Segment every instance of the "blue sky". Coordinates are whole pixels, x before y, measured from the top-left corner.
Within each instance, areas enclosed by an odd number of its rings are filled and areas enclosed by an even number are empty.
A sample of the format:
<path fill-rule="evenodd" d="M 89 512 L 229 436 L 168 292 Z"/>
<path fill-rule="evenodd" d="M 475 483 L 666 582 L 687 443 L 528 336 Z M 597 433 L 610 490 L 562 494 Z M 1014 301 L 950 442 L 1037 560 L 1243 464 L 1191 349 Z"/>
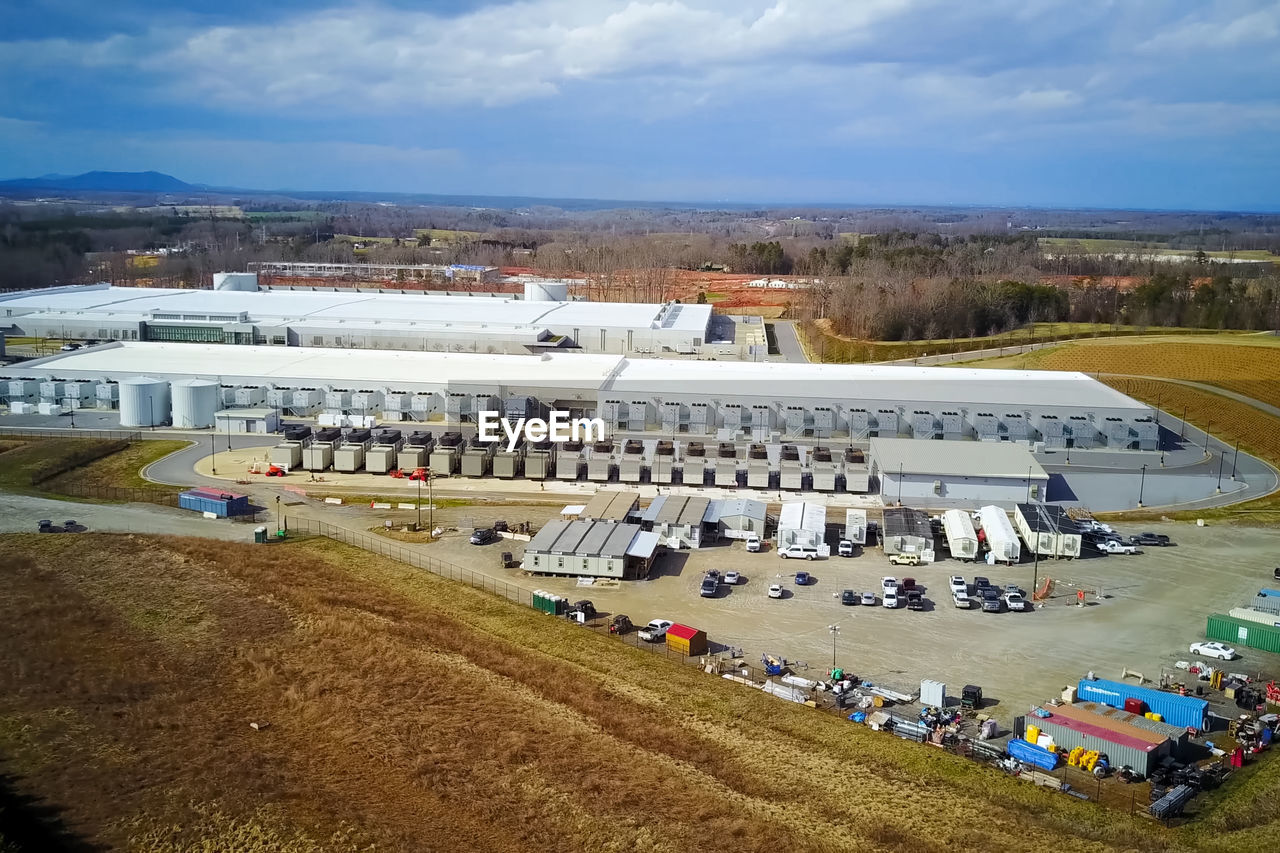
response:
<path fill-rule="evenodd" d="M 364 2 L 335 6 L 292 0 L 187 4 L 146 0 L 0 0 L 0 177 L 153 168 L 192 182 L 247 187 L 710 201 L 976 204 L 1280 210 L 1280 2 L 1142 0 L 603 0 Z"/>

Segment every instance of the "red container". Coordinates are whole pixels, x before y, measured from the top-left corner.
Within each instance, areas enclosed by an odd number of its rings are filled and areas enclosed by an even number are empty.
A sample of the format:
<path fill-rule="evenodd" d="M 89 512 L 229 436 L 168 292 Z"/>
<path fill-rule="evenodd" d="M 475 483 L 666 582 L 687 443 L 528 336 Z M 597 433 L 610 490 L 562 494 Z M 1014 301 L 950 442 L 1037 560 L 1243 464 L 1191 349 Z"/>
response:
<path fill-rule="evenodd" d="M 1123 709 L 1127 712 L 1139 715 L 1143 715 L 1145 706 L 1144 702 L 1140 698 L 1132 697 L 1124 699 L 1124 705 Z"/>

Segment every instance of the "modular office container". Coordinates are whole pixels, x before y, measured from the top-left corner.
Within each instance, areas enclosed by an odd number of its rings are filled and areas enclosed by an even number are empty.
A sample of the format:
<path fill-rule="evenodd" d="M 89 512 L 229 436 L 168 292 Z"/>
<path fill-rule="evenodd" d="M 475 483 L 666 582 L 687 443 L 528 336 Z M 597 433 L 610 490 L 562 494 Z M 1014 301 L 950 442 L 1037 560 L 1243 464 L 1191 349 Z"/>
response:
<path fill-rule="evenodd" d="M 1081 679 L 1078 684 L 1077 699 L 1082 702 L 1090 701 L 1124 709 L 1126 699 L 1136 699 L 1141 701 L 1145 710 L 1159 714 L 1164 722 L 1191 729 L 1203 730 L 1207 704 L 1205 700 L 1189 696 L 1183 696 L 1136 685 L 1099 679 Z"/>
<path fill-rule="evenodd" d="M 1265 624 L 1242 620 L 1219 614 L 1208 616 L 1206 628 L 1206 636 L 1211 639 L 1270 652 L 1280 654 L 1280 628 L 1272 627 Z"/>
<path fill-rule="evenodd" d="M 943 513 L 943 528 L 950 552 L 953 558 L 971 562 L 976 559 L 978 552 L 978 541 L 972 520 L 967 512 L 950 508 Z"/>

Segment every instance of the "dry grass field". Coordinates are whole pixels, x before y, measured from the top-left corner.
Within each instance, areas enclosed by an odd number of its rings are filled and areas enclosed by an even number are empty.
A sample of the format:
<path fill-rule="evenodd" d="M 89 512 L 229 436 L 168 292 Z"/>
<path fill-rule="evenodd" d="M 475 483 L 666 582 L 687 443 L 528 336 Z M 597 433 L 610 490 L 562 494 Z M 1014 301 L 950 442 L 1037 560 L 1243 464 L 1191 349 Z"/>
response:
<path fill-rule="evenodd" d="M 269 546 L 211 546 L 204 540 L 99 535 L 0 538 L 7 593 L 1 597 L 0 755 L 18 790 L 57 810 L 69 831 L 107 847 L 154 850 L 428 850 L 771 851 L 874 849 L 904 851 L 1249 849 L 1278 828 L 1271 776 L 1261 776 L 1201 817 L 1203 829 L 1172 830 L 1012 780 L 986 767 L 757 693 L 482 593 L 322 539 Z"/>
<path fill-rule="evenodd" d="M 1029 364 L 1042 369 L 1083 371 L 1181 379 L 1211 384 L 1275 406 L 1280 406 L 1280 345 L 1249 345 L 1232 335 L 1224 340 L 1215 338 L 1213 342 L 1144 340 L 1140 342 L 1106 343 L 1084 342 L 1028 353 Z"/>

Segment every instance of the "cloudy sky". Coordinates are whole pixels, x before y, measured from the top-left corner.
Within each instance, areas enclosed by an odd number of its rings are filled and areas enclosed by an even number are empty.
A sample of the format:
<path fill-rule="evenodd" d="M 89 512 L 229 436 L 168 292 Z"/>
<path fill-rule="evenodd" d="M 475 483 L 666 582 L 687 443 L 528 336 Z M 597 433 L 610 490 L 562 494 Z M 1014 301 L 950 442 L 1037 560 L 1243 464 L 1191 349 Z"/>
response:
<path fill-rule="evenodd" d="M 160 170 L 192 182 L 259 188 L 329 189 L 701 201 L 994 204 L 1280 210 L 1280 2 L 1177 0 L 537 0 L 514 2 L 381 0 L 326 7 L 324 0 L 222 0 L 213 4 L 144 0 L 0 0 L 0 177 L 108 170 Z"/>

